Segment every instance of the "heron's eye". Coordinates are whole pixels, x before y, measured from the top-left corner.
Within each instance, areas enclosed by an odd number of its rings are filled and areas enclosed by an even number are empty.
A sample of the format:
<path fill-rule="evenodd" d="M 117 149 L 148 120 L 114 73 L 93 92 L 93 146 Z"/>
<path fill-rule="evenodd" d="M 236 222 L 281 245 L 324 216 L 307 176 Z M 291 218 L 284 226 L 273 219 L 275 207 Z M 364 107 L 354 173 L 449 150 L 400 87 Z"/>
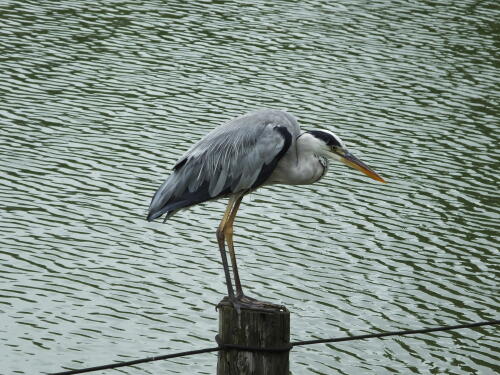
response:
<path fill-rule="evenodd" d="M 336 146 L 335 145 L 331 147 L 332 151 L 332 152 L 342 155 L 345 153 L 343 148 L 340 145 Z"/>
<path fill-rule="evenodd" d="M 341 147 L 341 145 L 336 138 L 332 137 L 330 140 L 330 145 L 333 147 Z"/>

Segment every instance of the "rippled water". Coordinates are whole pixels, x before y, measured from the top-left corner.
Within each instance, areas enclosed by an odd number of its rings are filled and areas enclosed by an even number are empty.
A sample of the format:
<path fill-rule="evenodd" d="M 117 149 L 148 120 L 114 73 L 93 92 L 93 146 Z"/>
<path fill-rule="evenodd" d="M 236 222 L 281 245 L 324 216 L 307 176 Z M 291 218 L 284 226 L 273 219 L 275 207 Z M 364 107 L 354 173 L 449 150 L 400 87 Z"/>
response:
<path fill-rule="evenodd" d="M 304 128 L 324 127 L 339 133 L 355 153 L 391 182 L 384 186 L 340 165 L 333 166 L 326 179 L 310 187 L 273 187 L 246 197 L 237 222 L 236 241 L 243 282 L 252 295 L 285 304 L 292 311 L 292 341 L 458 323 L 498 318 L 498 152 L 498 68 L 499 8 L 495 1 L 254 1 L 250 2 L 190 1 L 17 1 L 0 1 L 0 190 L 2 234 L 0 238 L 0 350 L 2 374 L 28 374 L 78 368 L 213 345 L 218 322 L 214 306 L 226 292 L 214 233 L 225 204 L 217 201 L 185 211 L 167 224 L 145 222 L 148 201 L 179 155 L 210 129 L 233 116 L 261 107 L 286 108 L 297 116 Z M 488 327 L 473 330 L 298 348 L 291 352 L 291 374 L 494 374 L 499 370 L 497 330 Z M 215 353 L 123 369 L 125 374 L 214 374 L 216 365 Z"/>

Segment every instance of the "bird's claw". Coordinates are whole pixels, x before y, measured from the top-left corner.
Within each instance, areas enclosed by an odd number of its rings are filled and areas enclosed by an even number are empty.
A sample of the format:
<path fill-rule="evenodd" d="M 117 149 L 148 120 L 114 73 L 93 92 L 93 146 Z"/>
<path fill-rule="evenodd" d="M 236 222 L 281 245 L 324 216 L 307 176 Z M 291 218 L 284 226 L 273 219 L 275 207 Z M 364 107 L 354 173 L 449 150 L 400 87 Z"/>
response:
<path fill-rule="evenodd" d="M 286 307 L 282 305 L 275 304 L 268 302 L 264 301 L 260 301 L 254 298 L 246 296 L 242 292 L 236 296 L 230 296 L 226 297 L 217 305 L 216 310 L 221 306 L 230 304 L 234 307 L 238 315 L 240 315 L 242 309 L 254 310 L 255 311 L 267 312 L 286 311 Z"/>

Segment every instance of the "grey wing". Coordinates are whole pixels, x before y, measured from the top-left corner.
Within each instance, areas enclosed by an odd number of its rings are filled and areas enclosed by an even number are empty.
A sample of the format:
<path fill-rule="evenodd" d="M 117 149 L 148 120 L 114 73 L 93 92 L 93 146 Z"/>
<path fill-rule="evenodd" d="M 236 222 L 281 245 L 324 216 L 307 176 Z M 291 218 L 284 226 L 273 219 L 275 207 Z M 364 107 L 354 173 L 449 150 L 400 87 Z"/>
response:
<path fill-rule="evenodd" d="M 208 134 L 191 148 L 176 164 L 173 172 L 166 181 L 162 184 L 153 197 L 149 210 L 148 220 L 153 220 L 161 216 L 192 205 L 232 194 L 252 190 L 263 184 L 271 174 L 279 160 L 283 156 L 300 133 L 300 129 L 294 117 L 286 112 L 275 110 L 263 110 L 240 117 L 218 127 Z"/>

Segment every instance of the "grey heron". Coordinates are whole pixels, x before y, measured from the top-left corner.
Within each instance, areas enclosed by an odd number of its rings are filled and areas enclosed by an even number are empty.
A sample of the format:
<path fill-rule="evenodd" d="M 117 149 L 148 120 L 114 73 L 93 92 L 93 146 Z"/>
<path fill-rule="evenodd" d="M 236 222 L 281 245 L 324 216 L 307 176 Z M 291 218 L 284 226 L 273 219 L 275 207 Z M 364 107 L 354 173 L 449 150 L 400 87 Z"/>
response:
<path fill-rule="evenodd" d="M 147 220 L 152 221 L 166 214 L 165 220 L 180 210 L 207 201 L 228 197 L 227 207 L 216 232 L 218 244 L 223 264 L 229 299 L 238 309 L 242 306 L 251 307 L 259 306 L 260 302 L 247 296 L 243 292 L 236 261 L 233 238 L 233 224 L 242 199 L 247 194 L 262 186 L 274 184 L 302 185 L 311 184 L 320 180 L 326 173 L 331 159 L 341 162 L 360 171 L 375 180 L 385 183 L 384 179 L 348 151 L 342 140 L 329 130 L 313 130 L 302 132 L 296 118 L 292 115 L 282 110 L 264 109 L 234 119 L 217 127 L 196 143 L 176 162 L 170 175 L 154 194 L 149 209 Z M 234 278 L 236 294 L 232 285 L 225 247 L 225 242 L 228 246 Z"/>

